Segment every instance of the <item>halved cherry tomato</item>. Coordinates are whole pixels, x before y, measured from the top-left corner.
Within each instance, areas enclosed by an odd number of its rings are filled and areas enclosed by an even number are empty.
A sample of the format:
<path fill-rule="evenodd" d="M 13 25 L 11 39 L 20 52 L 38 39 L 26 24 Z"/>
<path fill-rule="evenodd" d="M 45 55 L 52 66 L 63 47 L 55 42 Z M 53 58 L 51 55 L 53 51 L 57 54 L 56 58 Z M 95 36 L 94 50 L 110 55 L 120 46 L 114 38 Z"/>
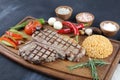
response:
<path fill-rule="evenodd" d="M 42 25 L 39 21 L 35 20 L 30 21 L 27 25 L 26 25 L 24 30 L 26 34 L 30 35 L 33 34 L 33 33 L 36 29 L 36 27 L 42 27 Z"/>

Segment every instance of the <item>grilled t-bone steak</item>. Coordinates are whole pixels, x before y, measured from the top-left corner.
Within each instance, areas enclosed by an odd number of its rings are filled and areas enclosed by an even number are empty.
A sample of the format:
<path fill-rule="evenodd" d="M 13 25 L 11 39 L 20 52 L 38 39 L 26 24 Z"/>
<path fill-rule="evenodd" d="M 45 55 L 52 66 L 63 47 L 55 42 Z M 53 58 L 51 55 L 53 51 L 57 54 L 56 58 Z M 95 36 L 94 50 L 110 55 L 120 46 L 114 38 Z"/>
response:
<path fill-rule="evenodd" d="M 80 46 L 75 40 L 67 36 L 63 35 L 57 34 L 58 33 L 50 29 L 46 28 L 44 30 L 36 31 L 32 36 L 33 39 L 37 40 L 37 41 L 42 43 L 47 44 L 54 48 L 55 52 L 56 50 L 58 54 L 59 53 L 60 58 L 65 59 L 66 58 L 71 61 L 79 61 L 81 57 L 83 57 L 85 54 L 85 49 Z"/>
<path fill-rule="evenodd" d="M 27 43 L 22 47 L 19 50 L 19 55 L 23 56 L 22 57 L 30 62 L 36 63 L 37 64 L 43 62 L 49 62 L 54 61 L 58 58 L 63 59 L 68 59 L 70 61 L 79 61 L 81 57 L 83 57 L 85 54 L 85 49 L 80 46 L 75 40 L 67 36 L 60 35 L 58 34 L 54 31 L 50 29 L 45 28 L 44 30 L 36 31 L 32 36 L 33 39 Z"/>
<path fill-rule="evenodd" d="M 19 55 L 21 56 L 26 60 L 32 63 L 39 64 L 39 63 L 48 62 L 55 61 L 58 57 L 58 55 L 56 51 L 48 45 L 46 44 L 39 43 L 36 41 L 32 40 L 32 41 L 27 42 L 23 47 L 19 49 Z"/>

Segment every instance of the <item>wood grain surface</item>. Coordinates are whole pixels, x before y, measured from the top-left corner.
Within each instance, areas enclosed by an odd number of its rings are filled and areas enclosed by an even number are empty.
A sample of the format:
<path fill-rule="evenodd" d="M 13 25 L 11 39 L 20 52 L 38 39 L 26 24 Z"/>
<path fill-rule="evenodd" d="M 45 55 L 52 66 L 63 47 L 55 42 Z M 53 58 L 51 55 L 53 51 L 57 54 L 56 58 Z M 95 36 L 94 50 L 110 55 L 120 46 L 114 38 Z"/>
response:
<path fill-rule="evenodd" d="M 26 61 L 18 55 L 18 50 L 16 50 L 12 48 L 6 46 L 2 44 L 0 44 L 0 52 L 7 57 L 14 61 L 15 61 L 20 64 L 28 68 L 35 70 L 39 72 L 42 72 L 48 75 L 50 75 L 61 79 L 72 80 L 92 80 L 91 73 L 89 69 L 87 68 L 81 68 L 71 71 L 68 70 L 67 66 L 70 66 L 76 64 L 76 62 L 72 62 L 63 60 L 58 60 L 54 62 L 46 63 L 39 65 L 32 64 Z M 112 55 L 111 55 L 108 57 L 104 59 L 103 60 L 110 63 L 110 65 L 106 65 L 101 67 L 97 67 L 97 69 L 100 80 L 110 80 L 112 76 L 114 71 L 116 68 L 120 58 L 120 43 L 119 41 L 111 40 L 109 41 L 111 41 L 114 48 Z M 25 18 L 19 23 L 19 24 L 23 22 L 28 20 L 35 19 L 35 18 L 29 16 Z M 88 60 L 88 57 L 86 56 L 84 56 L 81 60 L 80 62 L 84 62 Z M 80 45 L 82 42 L 85 38 L 85 36 L 81 36 L 80 39 Z M 45 28 L 50 28 L 50 26 L 48 25 L 44 25 Z"/>

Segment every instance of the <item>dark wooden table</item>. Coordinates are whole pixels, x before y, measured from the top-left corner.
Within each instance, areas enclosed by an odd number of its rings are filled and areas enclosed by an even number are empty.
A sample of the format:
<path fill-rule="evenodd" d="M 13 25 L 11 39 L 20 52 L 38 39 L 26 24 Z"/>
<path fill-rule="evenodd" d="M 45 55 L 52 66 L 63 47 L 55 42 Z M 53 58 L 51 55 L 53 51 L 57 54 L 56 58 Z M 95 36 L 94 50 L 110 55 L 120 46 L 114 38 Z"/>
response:
<path fill-rule="evenodd" d="M 120 4 L 120 0 L 0 0 L 0 35 L 2 35 L 5 31 L 25 17 L 30 15 L 31 16 L 38 18 L 45 18 L 45 20 L 52 16 L 56 16 L 54 10 L 57 6 L 63 5 L 67 5 L 72 7 L 73 9 L 73 14 L 69 21 L 71 21 L 75 22 L 75 16 L 77 13 L 85 11 L 93 13 L 95 16 L 95 20 L 93 24 L 93 26 L 99 27 L 99 23 L 102 21 L 107 20 L 111 20 L 115 21 L 120 24 L 120 9 L 119 11 Z M 48 76 L 42 73 L 38 73 L 32 70 L 30 70 L 12 61 L 0 54 L 0 80 L 56 80 L 55 78 Z M 117 35 L 113 37 L 110 38 L 117 40 L 119 40 L 120 42 L 120 30 Z"/>

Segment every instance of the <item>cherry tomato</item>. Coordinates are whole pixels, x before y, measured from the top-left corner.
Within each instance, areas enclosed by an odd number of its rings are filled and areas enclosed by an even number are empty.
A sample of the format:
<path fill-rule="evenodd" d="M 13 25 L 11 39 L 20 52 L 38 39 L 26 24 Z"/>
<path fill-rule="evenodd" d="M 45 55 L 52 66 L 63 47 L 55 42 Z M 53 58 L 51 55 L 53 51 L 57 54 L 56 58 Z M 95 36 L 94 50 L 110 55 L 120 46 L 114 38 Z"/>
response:
<path fill-rule="evenodd" d="M 31 21 L 26 25 L 24 30 L 26 34 L 30 35 L 34 34 L 33 33 L 36 29 L 36 27 L 42 27 L 42 25 L 39 21 L 35 20 Z"/>

